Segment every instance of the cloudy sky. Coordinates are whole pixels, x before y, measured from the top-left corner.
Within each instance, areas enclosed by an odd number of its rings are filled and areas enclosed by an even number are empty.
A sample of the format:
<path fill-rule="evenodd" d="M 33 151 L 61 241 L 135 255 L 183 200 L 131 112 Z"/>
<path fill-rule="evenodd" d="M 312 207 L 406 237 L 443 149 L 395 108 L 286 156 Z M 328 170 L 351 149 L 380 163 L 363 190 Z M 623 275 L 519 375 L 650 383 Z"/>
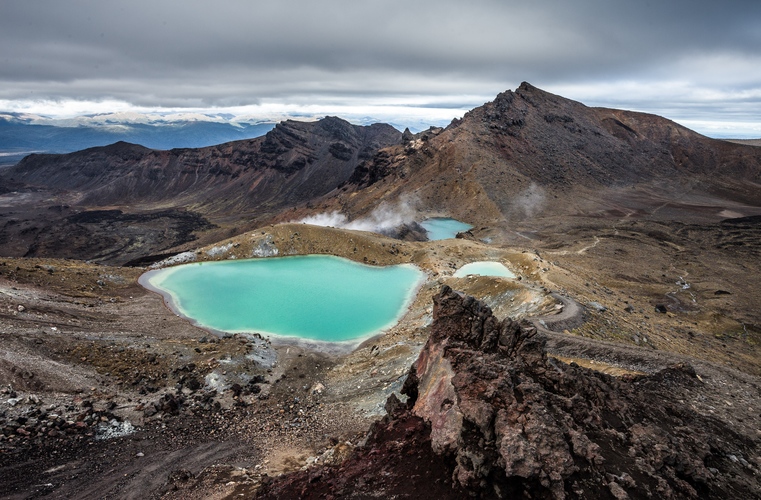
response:
<path fill-rule="evenodd" d="M 143 0 L 115 1 L 1 0 L 0 5 L 0 111 L 27 112 L 59 117 L 108 112 L 216 112 L 254 116 L 333 114 L 353 119 L 370 116 L 386 120 L 443 123 L 523 82 L 590 104 L 658 113 L 711 136 L 761 137 L 761 1 L 659 0 L 505 1 L 289 0 L 265 1 L 247 0 Z"/>

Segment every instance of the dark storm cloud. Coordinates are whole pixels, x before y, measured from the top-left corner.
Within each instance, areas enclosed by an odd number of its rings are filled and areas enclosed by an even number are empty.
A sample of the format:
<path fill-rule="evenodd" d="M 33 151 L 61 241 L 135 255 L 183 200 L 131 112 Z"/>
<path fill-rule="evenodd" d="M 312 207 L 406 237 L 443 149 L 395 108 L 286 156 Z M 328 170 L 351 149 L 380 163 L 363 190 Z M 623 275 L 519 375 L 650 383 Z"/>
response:
<path fill-rule="evenodd" d="M 254 103 L 267 99 L 301 102 L 315 97 L 341 100 L 342 96 L 454 95 L 491 96 L 526 80 L 546 89 L 588 89 L 593 95 L 597 85 L 609 82 L 638 82 L 642 88 L 662 82 L 679 82 L 703 97 L 713 91 L 739 99 L 744 91 L 757 111 L 761 86 L 761 2 L 653 2 L 607 1 L 465 2 L 453 0 L 407 2 L 397 1 L 183 1 L 133 0 L 129 2 L 77 1 L 5 1 L 0 4 L 0 99 L 117 99 L 144 106 L 224 106 Z M 652 103 L 655 96 L 640 99 L 634 94 L 630 102 Z M 608 98 L 601 94 L 599 103 L 615 98 L 615 89 Z M 582 90 L 578 98 L 590 99 Z"/>

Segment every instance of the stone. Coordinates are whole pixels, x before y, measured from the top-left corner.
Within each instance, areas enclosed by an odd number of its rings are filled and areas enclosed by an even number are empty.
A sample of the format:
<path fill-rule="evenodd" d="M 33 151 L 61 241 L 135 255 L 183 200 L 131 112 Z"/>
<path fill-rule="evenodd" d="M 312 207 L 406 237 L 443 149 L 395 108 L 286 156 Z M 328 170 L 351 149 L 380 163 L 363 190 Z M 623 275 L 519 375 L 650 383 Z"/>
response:
<path fill-rule="evenodd" d="M 594 302 L 589 302 L 588 305 L 595 310 L 599 312 L 603 312 L 607 311 L 607 307 L 603 305 L 598 302 L 592 301 Z"/>
<path fill-rule="evenodd" d="M 320 394 L 325 390 L 325 386 L 322 383 L 318 382 L 311 387 L 310 392 L 314 394 Z"/>
<path fill-rule="evenodd" d="M 617 500 L 626 500 L 630 498 L 626 491 L 619 484 L 615 482 L 608 483 L 608 488 L 613 496 Z"/>
<path fill-rule="evenodd" d="M 192 392 L 194 392 L 200 389 L 201 385 L 200 381 L 196 378 L 191 376 L 187 378 L 183 381 L 183 385 Z"/>
<path fill-rule="evenodd" d="M 391 393 L 387 399 L 386 404 L 385 402 L 384 408 L 387 414 L 391 415 L 400 411 L 405 408 L 404 402 L 403 404 L 396 395 L 396 393 Z"/>
<path fill-rule="evenodd" d="M 402 391 L 408 398 L 405 406 L 394 394 L 387 399 L 385 416 L 375 423 L 351 455 L 330 467 L 314 464 L 308 473 L 303 471 L 273 479 L 271 484 L 263 485 L 261 498 L 298 498 L 316 484 L 325 498 L 341 497 L 350 486 L 370 497 L 362 485 L 394 485 L 407 493 L 419 471 L 427 470 L 430 475 L 409 496 L 432 498 L 616 498 L 670 498 L 731 497 L 735 491 L 749 492 L 755 498 L 760 489 L 736 472 L 744 464 L 738 451 L 751 447 L 749 440 L 718 419 L 700 415 L 687 403 L 674 399 L 674 389 L 699 387 L 700 380 L 691 365 L 677 364 L 650 375 L 615 377 L 547 356 L 544 336 L 529 323 L 496 319 L 486 304 L 444 285 L 435 297 L 429 337 L 403 383 Z M 733 468 L 708 470 L 706 464 Z"/>

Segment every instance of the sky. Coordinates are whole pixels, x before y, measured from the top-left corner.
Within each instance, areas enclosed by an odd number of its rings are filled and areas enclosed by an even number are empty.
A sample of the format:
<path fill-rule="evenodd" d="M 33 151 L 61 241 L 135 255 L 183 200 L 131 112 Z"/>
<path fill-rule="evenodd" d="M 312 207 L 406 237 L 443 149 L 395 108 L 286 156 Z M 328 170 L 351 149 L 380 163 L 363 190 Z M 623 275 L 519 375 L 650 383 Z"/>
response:
<path fill-rule="evenodd" d="M 336 115 L 355 121 L 364 119 L 441 125 L 523 82 L 590 105 L 657 113 L 713 137 L 761 137 L 761 1 L 524 0 L 519 1 L 275 0 L 129 0 L 1 0 L 0 5 L 0 112 L 32 113 L 61 119 L 96 113 L 212 113 L 227 117 L 267 118 Z"/>

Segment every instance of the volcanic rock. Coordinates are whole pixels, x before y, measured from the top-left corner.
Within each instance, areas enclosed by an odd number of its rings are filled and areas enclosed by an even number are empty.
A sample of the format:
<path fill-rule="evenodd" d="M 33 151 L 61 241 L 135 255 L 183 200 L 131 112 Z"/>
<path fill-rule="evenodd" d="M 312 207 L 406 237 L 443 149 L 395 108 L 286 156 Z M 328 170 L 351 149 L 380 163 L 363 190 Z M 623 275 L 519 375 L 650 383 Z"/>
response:
<path fill-rule="evenodd" d="M 402 406 L 394 395 L 388 399 L 387 416 L 373 426 L 364 445 L 339 467 L 315 468 L 274 480 L 263 488 L 260 498 L 284 498 L 290 495 L 311 498 L 342 493 L 359 499 L 372 492 L 382 496 L 403 493 L 405 498 L 461 498 L 469 495 L 481 498 L 649 498 L 758 497 L 761 488 L 752 471 L 727 457 L 735 450 L 742 456 L 756 456 L 759 443 L 737 434 L 722 421 L 698 414 L 687 405 L 671 399 L 671 390 L 676 386 L 700 387 L 701 382 L 690 365 L 676 365 L 653 375 L 617 378 L 548 357 L 543 339 L 530 324 L 497 319 L 484 303 L 444 286 L 434 298 L 434 320 L 429 338 L 403 387 L 408 403 Z"/>
<path fill-rule="evenodd" d="M 377 150 L 398 143 L 402 134 L 388 124 L 357 126 L 335 117 L 327 117 L 316 122 L 284 121 L 263 137 L 196 149 L 154 150 L 123 142 L 62 155 L 31 154 L 17 164 L 0 172 L 0 184 L 14 185 L 20 203 L 7 213 L 0 210 L 0 255 L 77 258 L 122 264 L 129 261 L 144 262 L 146 257 L 194 240 L 197 233 L 214 229 L 208 218 L 232 216 L 237 219 L 263 218 L 324 195 L 347 180 L 357 164 L 372 157 Z M 77 200 L 71 205 L 49 205 L 54 199 Z M 121 209 L 101 209 L 115 206 Z"/>
<path fill-rule="evenodd" d="M 636 213 L 653 211 L 667 199 L 695 200 L 698 204 L 712 198 L 716 207 L 738 202 L 759 206 L 761 195 L 757 187 L 761 174 L 761 149 L 708 138 L 659 116 L 620 110 L 591 107 L 544 91 L 524 82 L 518 89 L 499 94 L 493 101 L 474 109 L 439 133 L 429 133 L 417 140 L 383 150 L 357 167 L 347 184 L 359 193 L 343 209 L 351 213 L 361 213 L 370 199 L 388 198 L 414 192 L 425 209 L 444 212 L 463 221 L 520 221 L 540 215 L 565 215 L 579 211 L 601 213 L 612 210 Z"/>

